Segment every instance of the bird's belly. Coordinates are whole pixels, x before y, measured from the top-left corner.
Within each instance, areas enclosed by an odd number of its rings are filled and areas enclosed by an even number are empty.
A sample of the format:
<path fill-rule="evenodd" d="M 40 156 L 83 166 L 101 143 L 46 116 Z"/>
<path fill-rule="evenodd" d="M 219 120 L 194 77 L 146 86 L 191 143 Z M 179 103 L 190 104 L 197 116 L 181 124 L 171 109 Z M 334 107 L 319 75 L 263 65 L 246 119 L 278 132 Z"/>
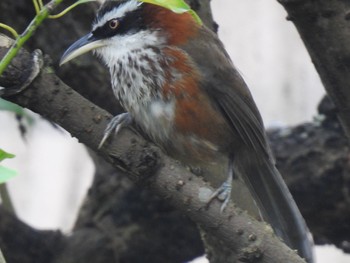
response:
<path fill-rule="evenodd" d="M 155 143 L 161 146 L 165 145 L 170 139 L 173 127 L 174 115 L 174 102 L 170 101 L 165 102 L 160 100 L 154 100 L 146 104 L 139 104 L 137 107 L 133 106 L 132 108 L 128 109 L 132 116 L 135 121 L 150 139 Z"/>
<path fill-rule="evenodd" d="M 207 179 L 212 178 L 209 180 L 213 185 L 217 186 L 223 182 L 227 174 L 228 158 L 227 154 L 222 152 L 216 144 L 191 132 L 184 133 L 176 129 L 175 119 L 174 115 L 176 111 L 174 101 L 169 101 L 165 102 L 160 100 L 155 100 L 143 107 L 141 105 L 134 107 L 129 111 L 138 125 L 151 140 L 163 149 L 167 155 L 179 161 L 186 166 L 190 167 L 195 173 L 200 175 Z M 192 123 L 196 123 L 195 119 Z M 218 127 L 212 128 L 217 129 Z"/>

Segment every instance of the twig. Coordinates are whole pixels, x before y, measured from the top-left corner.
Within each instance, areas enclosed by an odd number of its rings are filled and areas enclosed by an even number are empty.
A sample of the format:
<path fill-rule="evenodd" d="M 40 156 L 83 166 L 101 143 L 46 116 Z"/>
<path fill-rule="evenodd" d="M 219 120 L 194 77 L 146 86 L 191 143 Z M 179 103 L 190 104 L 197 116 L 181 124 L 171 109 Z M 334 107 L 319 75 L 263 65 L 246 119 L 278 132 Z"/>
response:
<path fill-rule="evenodd" d="M 84 3 L 90 2 L 94 2 L 97 0 L 80 0 L 75 3 L 71 5 L 65 9 L 61 12 L 55 15 L 49 15 L 50 20 L 51 19 L 55 19 L 59 18 L 63 16 L 77 6 Z"/>
<path fill-rule="evenodd" d="M 18 38 L 19 36 L 15 29 L 10 26 L 6 25 L 7 24 L 0 23 L 0 28 L 2 28 L 8 31 L 12 34 L 14 38 Z"/>
<path fill-rule="evenodd" d="M 41 9 L 40 11 L 34 18 L 23 33 L 17 38 L 15 42 L 3 58 L 0 63 L 0 75 L 1 75 L 10 63 L 11 61 L 16 55 L 20 49 L 29 38 L 33 35 L 36 30 L 49 15 L 52 10 L 59 4 L 64 0 L 52 0 Z"/>

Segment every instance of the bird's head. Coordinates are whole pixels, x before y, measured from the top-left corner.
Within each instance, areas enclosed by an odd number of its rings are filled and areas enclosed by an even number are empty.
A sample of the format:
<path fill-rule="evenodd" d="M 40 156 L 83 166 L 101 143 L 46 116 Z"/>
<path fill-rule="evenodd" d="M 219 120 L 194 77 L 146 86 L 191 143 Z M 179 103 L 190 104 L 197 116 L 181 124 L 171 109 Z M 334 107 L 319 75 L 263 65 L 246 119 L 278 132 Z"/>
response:
<path fill-rule="evenodd" d="M 189 12 L 178 14 L 167 8 L 153 4 L 147 3 L 141 0 L 107 0 L 101 7 L 97 14 L 92 26 L 92 31 L 74 43 L 66 50 L 61 59 L 60 64 L 61 65 L 89 51 L 93 50 L 104 60 L 107 65 L 112 65 L 119 56 L 133 50 L 141 49 L 146 46 L 179 45 L 183 44 L 190 38 L 194 36 L 200 26 Z"/>

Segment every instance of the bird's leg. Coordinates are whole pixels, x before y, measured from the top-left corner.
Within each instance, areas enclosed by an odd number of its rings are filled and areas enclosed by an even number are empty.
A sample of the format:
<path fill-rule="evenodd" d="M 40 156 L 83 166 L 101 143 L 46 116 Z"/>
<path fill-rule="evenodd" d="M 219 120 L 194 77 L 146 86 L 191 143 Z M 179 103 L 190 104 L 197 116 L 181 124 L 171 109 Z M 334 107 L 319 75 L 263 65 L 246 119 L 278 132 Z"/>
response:
<path fill-rule="evenodd" d="M 221 205 L 220 212 L 222 213 L 230 200 L 231 196 L 232 185 L 234 174 L 233 170 L 232 159 L 230 159 L 229 163 L 228 176 L 227 178 L 220 187 L 215 190 L 210 197 L 207 203 L 209 205 L 212 201 L 213 199 L 217 198 L 221 201 L 223 201 L 223 204 Z"/>
<path fill-rule="evenodd" d="M 102 139 L 98 147 L 100 149 L 103 145 L 105 142 L 110 136 L 113 131 L 114 131 L 117 135 L 121 128 L 128 126 L 132 123 L 132 119 L 131 115 L 127 112 L 126 113 L 122 113 L 112 118 L 110 122 L 108 124 L 104 132 L 103 138 Z"/>

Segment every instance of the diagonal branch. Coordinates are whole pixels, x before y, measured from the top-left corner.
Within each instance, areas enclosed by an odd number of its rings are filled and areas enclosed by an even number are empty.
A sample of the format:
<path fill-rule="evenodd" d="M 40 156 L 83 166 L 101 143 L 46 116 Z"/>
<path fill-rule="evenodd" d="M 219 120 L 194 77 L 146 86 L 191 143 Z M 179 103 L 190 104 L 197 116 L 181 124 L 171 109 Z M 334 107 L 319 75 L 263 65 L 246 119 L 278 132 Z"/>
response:
<path fill-rule="evenodd" d="M 224 213 L 220 214 L 220 203 L 215 201 L 206 209 L 205 204 L 212 190 L 201 178 L 195 176 L 176 162 L 163 154 L 160 150 L 129 129 L 123 129 L 108 145 L 99 152 L 102 156 L 120 170 L 129 176 L 132 180 L 147 186 L 153 191 L 167 200 L 175 207 L 181 211 L 212 235 L 223 241 L 227 247 L 237 252 L 238 259 L 245 260 L 261 258 L 261 262 L 305 262 L 297 256 L 298 255 L 276 238 L 271 229 L 266 224 L 255 220 L 231 204 Z M 60 125 L 93 150 L 96 151 L 104 130 L 111 115 L 84 98 L 67 86 L 54 74 L 52 69 L 46 66 L 32 84 L 31 87 L 10 100 L 22 106 L 30 109 L 44 116 Z"/>
<path fill-rule="evenodd" d="M 296 27 L 303 41 L 319 74 L 327 92 L 337 107 L 338 113 L 338 117 L 349 139 L 350 137 L 350 47 L 350 1 L 326 0 L 313 1 L 309 0 L 278 0 L 284 7 L 288 13 L 288 19 L 292 21 Z"/>

